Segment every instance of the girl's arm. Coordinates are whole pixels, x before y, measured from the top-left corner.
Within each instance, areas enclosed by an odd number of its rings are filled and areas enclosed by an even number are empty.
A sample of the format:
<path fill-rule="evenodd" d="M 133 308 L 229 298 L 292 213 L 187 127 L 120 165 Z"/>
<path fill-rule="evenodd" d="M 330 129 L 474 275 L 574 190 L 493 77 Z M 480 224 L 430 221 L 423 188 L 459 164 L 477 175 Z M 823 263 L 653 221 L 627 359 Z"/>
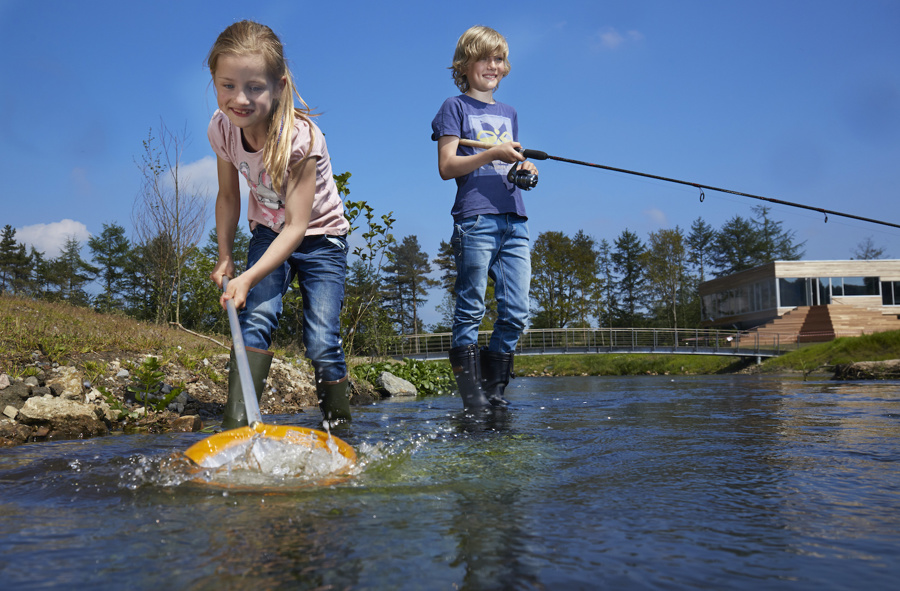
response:
<path fill-rule="evenodd" d="M 244 306 L 248 291 L 281 264 L 292 254 L 304 239 L 311 216 L 316 186 L 316 158 L 308 158 L 297 164 L 291 172 L 286 191 L 285 206 L 285 224 L 278 236 L 272 241 L 263 255 L 252 267 L 233 280 L 229 282 L 227 290 L 220 300 L 224 308 L 226 299 L 232 299 L 238 310 Z"/>
<path fill-rule="evenodd" d="M 237 225 L 240 218 L 240 183 L 237 169 L 230 163 L 218 156 L 217 161 L 218 191 L 215 208 L 216 229 L 219 259 L 212 272 L 210 277 L 221 289 L 223 276 L 233 277 L 235 272 L 233 257 L 233 248 Z"/>
<path fill-rule="evenodd" d="M 470 173 L 484 165 L 494 161 L 499 160 L 507 163 L 524 162 L 526 158 L 515 149 L 522 147 L 518 142 L 508 142 L 499 144 L 473 155 L 459 156 L 457 152 L 460 137 L 454 136 L 441 136 L 438 140 L 438 158 L 440 175 L 443 180 L 447 180 L 460 177 Z M 521 166 L 529 171 L 534 168 L 531 163 L 527 162 Z"/>

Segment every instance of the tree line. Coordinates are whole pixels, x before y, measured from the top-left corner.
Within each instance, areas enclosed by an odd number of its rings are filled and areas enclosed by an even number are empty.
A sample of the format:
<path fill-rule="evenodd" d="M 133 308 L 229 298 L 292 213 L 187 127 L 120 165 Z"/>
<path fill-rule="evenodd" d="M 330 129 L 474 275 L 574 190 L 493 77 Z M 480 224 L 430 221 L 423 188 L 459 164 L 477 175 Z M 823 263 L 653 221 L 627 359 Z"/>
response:
<path fill-rule="evenodd" d="M 58 257 L 49 258 L 17 241 L 14 228 L 7 224 L 0 234 L 0 293 L 69 303 L 159 324 L 171 323 L 196 332 L 227 334 L 227 319 L 218 304 L 218 291 L 208 277 L 219 256 L 215 229 L 201 242 L 208 198 L 183 178 L 179 164 L 184 137 L 161 126 L 155 137 L 151 131 L 136 162 L 143 184 L 135 203 L 132 240 L 119 223 L 104 223 L 100 234 L 87 240 L 90 260 L 82 258 L 83 243 L 68 237 Z M 612 240 L 597 239 L 580 230 L 572 237 L 556 230 L 539 234 L 532 244 L 531 328 L 604 327 L 698 327 L 702 316 L 698 287 L 705 280 L 738 272 L 775 260 L 797 260 L 803 256 L 804 243 L 771 216 L 768 206 L 755 206 L 751 218 L 735 215 L 716 230 L 699 216 L 687 231 L 679 227 L 651 232 L 643 239 L 627 228 Z M 335 177 L 354 239 L 342 317 L 344 346 L 351 355 L 378 355 L 404 334 L 450 331 L 456 274 L 452 245 L 443 240 L 433 259 L 422 249 L 415 234 L 396 241 L 393 235 L 394 213 L 377 214 L 367 202 L 349 199 L 349 171 Z M 302 300 L 293 289 L 284 299 L 285 312 L 273 342 L 289 350 L 302 340 Z M 420 315 L 432 289 L 440 292 L 439 321 L 427 326 Z M 489 330 L 497 316 L 492 286 L 489 282 L 483 330 Z M 868 239 L 856 251 L 857 258 L 881 258 L 885 254 Z M 239 227 L 235 240 L 235 257 L 246 257 L 249 234 Z M 246 258 L 235 261 L 239 273 L 246 266 Z"/>

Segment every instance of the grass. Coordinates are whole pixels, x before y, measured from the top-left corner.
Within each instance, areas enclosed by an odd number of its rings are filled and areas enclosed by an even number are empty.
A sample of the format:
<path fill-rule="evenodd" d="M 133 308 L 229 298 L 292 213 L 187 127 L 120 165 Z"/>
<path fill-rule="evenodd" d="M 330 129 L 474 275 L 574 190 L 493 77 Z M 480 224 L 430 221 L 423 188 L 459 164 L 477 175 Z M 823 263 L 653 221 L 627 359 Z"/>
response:
<path fill-rule="evenodd" d="M 191 364 L 211 354 L 226 351 L 223 347 L 207 339 L 166 326 L 138 322 L 121 314 L 100 314 L 88 309 L 75 307 L 65 303 L 54 303 L 2 295 L 0 299 L 0 370 L 15 376 L 21 375 L 27 365 L 32 364 L 31 353 L 38 351 L 53 361 L 61 364 L 94 362 L 86 367 L 90 373 L 100 372 L 100 366 L 91 357 L 107 354 L 154 354 L 165 360 L 177 360 L 183 365 Z M 217 337 L 218 342 L 225 342 L 225 338 Z"/>
<path fill-rule="evenodd" d="M 823 368 L 830 368 L 836 365 L 864 361 L 879 361 L 900 359 L 900 331 L 889 331 L 855 337 L 842 337 L 828 342 L 809 345 L 780 357 L 770 359 L 764 363 L 764 370 L 769 371 L 790 370 L 808 372 Z"/>
<path fill-rule="evenodd" d="M 79 364 L 88 374 L 98 374 L 103 369 L 94 356 L 113 355 L 157 355 L 163 362 L 173 361 L 186 368 L 202 372 L 200 361 L 211 354 L 227 352 L 225 347 L 205 338 L 165 326 L 138 322 L 120 314 L 102 314 L 63 303 L 52 303 L 2 295 L 0 299 L 0 371 L 17 377 L 27 373 L 33 351 L 39 351 L 55 362 Z M 742 362 L 729 357 L 690 355 L 601 355 L 516 356 L 515 365 L 517 375 L 579 375 L 706 374 L 729 373 L 742 369 L 754 362 Z M 900 330 L 809 345 L 781 357 L 765 360 L 759 369 L 764 372 L 796 371 L 807 373 L 857 361 L 875 361 L 900 358 Z M 432 369 L 414 364 L 409 371 L 441 385 L 448 368 L 438 366 Z M 230 345 L 225 337 L 215 336 L 216 341 Z M 433 363 L 446 365 L 446 361 L 438 361 Z"/>
<path fill-rule="evenodd" d="M 598 354 L 596 355 L 571 355 L 519 356 L 515 357 L 515 370 L 517 375 L 535 376 L 540 375 L 563 376 L 583 375 L 596 376 L 658 374 L 662 375 L 675 374 L 707 374 L 730 373 L 746 367 L 747 363 L 728 357 L 689 355 L 617 354 Z"/>

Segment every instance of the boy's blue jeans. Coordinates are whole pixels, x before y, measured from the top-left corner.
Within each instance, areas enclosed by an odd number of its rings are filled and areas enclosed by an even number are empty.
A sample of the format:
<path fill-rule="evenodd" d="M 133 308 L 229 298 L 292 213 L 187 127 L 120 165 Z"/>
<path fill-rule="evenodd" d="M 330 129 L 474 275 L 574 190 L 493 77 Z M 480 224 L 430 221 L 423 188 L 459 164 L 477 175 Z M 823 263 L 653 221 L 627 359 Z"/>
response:
<path fill-rule="evenodd" d="M 294 277 L 298 278 L 303 305 L 303 341 L 307 356 L 313 365 L 318 380 L 335 381 L 342 379 L 347 373 L 340 335 L 340 314 L 343 302 L 347 263 L 347 243 L 345 237 L 331 236 L 307 236 L 287 260 L 249 291 L 247 302 L 239 317 L 243 337 L 247 346 L 267 350 L 271 344 L 272 334 L 277 328 L 283 308 L 282 298 L 287 292 Z M 248 266 L 255 264 L 278 234 L 265 226 L 259 225 L 253 230 L 248 252 Z"/>
<path fill-rule="evenodd" d="M 455 223 L 451 242 L 454 249 L 457 271 L 455 290 L 457 298 L 453 322 L 451 347 L 458 347 L 477 343 L 478 330 L 485 311 L 485 294 L 489 276 L 494 280 L 498 314 L 488 347 L 492 351 L 506 353 L 513 352 L 527 321 L 531 270 L 529 235 L 526 218 L 513 214 L 485 214 L 467 218 Z"/>

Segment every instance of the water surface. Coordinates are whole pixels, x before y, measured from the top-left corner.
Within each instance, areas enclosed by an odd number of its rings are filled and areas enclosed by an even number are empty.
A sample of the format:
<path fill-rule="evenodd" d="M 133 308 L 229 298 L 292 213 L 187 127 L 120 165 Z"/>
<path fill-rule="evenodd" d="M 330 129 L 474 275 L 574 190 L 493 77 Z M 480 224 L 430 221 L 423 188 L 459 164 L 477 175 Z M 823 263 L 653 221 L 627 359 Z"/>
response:
<path fill-rule="evenodd" d="M 518 378 L 510 384 L 511 410 L 484 421 L 465 418 L 458 397 L 392 401 L 356 409 L 353 426 L 339 434 L 359 452 L 360 466 L 355 475 L 325 486 L 281 486 L 276 478 L 261 490 L 236 490 L 188 481 L 178 455 L 203 436 L 196 434 L 114 436 L 82 441 L 33 444 L 0 451 L 0 580 L 6 588 L 178 589 L 698 589 L 894 589 L 900 574 L 900 382 L 812 382 L 768 377 L 647 377 L 609 378 Z M 265 416 L 266 422 L 317 427 L 316 412 L 289 416 Z"/>

